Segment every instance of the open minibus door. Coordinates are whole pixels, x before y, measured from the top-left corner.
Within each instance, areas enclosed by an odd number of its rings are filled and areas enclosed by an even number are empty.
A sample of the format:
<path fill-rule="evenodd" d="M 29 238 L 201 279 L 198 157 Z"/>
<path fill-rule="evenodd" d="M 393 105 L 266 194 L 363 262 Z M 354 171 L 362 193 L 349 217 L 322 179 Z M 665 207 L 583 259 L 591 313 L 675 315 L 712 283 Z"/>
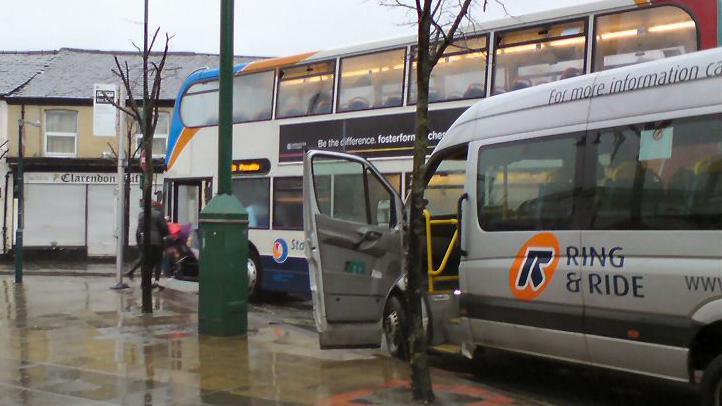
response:
<path fill-rule="evenodd" d="M 321 348 L 379 347 L 381 343 L 383 314 L 387 296 L 394 284 L 399 281 L 402 272 L 401 255 L 401 233 L 402 199 L 380 173 L 365 159 L 352 155 L 322 151 L 308 151 L 304 157 L 303 197 L 304 209 L 305 250 L 308 261 L 315 322 L 317 326 Z"/>

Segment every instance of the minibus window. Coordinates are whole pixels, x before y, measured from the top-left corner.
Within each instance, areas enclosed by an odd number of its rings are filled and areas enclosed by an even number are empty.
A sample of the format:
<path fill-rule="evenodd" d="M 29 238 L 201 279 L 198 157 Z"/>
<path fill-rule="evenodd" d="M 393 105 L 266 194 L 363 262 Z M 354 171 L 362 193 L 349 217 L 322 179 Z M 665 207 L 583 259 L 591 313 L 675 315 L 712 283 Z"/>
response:
<path fill-rule="evenodd" d="M 402 105 L 404 71 L 406 50 L 402 49 L 388 51 L 353 57 L 349 57 L 341 59 L 338 108 L 338 112 L 362 110 L 374 108 L 397 107 Z"/>
<path fill-rule="evenodd" d="M 395 227 L 394 197 L 377 176 L 359 162 L 343 160 L 321 156 L 316 156 L 313 160 L 313 176 L 315 193 L 320 212 L 332 218 L 364 224 Z"/>
<path fill-rule="evenodd" d="M 427 184 L 424 194 L 424 198 L 428 201 L 427 208 L 434 217 L 445 216 L 456 216 L 457 208 L 457 200 L 464 192 L 464 185 L 466 173 L 466 154 L 454 158 L 452 159 L 447 159 L 441 162 Z"/>
<path fill-rule="evenodd" d="M 268 229 L 270 222 L 270 178 L 265 178 L 237 178 L 232 180 L 232 189 L 233 193 L 239 200 L 246 210 L 248 215 L 249 229 Z"/>
<path fill-rule="evenodd" d="M 718 229 L 722 228 L 722 116 L 709 116 L 697 118 L 644 124 L 601 130 L 591 133 L 592 143 L 596 148 L 596 159 L 589 171 L 595 174 L 594 211 L 588 223 L 591 229 L 672 229 L 677 230 Z"/>
<path fill-rule="evenodd" d="M 594 54 L 594 71 L 599 71 L 663 58 L 697 51 L 697 33 L 695 21 L 682 9 L 671 6 L 662 6 L 621 12 L 597 17 Z"/>
<path fill-rule="evenodd" d="M 582 144 L 578 136 L 558 138 L 539 139 L 487 147 L 480 149 L 477 178 L 477 192 L 479 223 L 484 230 L 490 231 L 556 229 L 570 229 L 573 225 L 575 190 L 578 176 L 575 171 L 578 151 Z"/>
<path fill-rule="evenodd" d="M 522 29 L 514 31 L 497 33 L 497 46 L 495 53 L 492 94 L 498 94 L 581 75 L 585 69 L 586 29 L 586 24 L 584 20 Z"/>
<path fill-rule="evenodd" d="M 429 102 L 436 102 L 485 97 L 487 54 L 486 36 L 481 36 L 457 40 L 449 46 L 432 70 L 429 86 Z M 416 62 L 413 60 L 409 75 L 409 91 L 408 96 L 409 104 L 415 104 L 417 95 L 416 74 Z M 416 53 L 415 49 L 412 49 L 412 59 Z"/>

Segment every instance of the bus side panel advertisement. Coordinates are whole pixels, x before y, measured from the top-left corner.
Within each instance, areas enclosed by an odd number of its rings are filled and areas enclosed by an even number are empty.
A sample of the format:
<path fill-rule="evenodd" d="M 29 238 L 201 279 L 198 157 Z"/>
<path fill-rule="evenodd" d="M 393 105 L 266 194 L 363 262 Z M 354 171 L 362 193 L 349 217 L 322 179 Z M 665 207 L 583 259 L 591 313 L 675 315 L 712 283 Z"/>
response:
<path fill-rule="evenodd" d="M 399 157 L 412 155 L 415 138 L 415 112 L 406 113 L 304 123 L 284 125 L 280 125 L 279 162 L 301 162 L 305 149 L 316 149 L 356 154 L 366 157 Z M 448 129 L 466 108 L 429 111 L 430 130 L 428 138 L 429 153 L 435 147 Z"/>

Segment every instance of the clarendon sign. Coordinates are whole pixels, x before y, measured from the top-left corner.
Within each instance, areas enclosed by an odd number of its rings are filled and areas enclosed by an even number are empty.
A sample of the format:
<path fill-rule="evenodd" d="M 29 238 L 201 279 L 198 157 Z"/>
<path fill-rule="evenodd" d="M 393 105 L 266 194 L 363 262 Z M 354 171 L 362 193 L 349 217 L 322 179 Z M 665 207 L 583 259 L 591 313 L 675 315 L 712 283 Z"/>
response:
<path fill-rule="evenodd" d="M 103 184 L 116 185 L 116 173 L 96 173 L 51 172 L 47 173 L 25 173 L 26 183 L 61 184 Z M 130 182 L 137 185 L 140 181 L 141 174 L 136 173 L 130 175 Z"/>

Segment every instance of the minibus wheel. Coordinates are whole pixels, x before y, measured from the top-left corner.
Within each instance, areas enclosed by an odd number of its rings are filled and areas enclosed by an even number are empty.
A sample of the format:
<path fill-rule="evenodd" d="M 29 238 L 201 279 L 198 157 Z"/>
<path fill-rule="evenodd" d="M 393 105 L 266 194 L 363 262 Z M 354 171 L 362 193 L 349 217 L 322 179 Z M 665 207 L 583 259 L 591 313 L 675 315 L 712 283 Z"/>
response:
<path fill-rule="evenodd" d="M 404 331 L 407 327 L 407 317 L 405 308 L 397 295 L 392 295 L 388 301 L 384 312 L 383 327 L 384 336 L 389 353 L 394 357 L 404 360 L 408 360 L 408 346 L 405 337 Z"/>
<path fill-rule="evenodd" d="M 249 300 L 254 301 L 260 300 L 261 292 L 261 285 L 262 269 L 258 255 L 253 249 L 249 249 L 248 254 L 247 262 L 248 284 L 248 296 Z"/>
<path fill-rule="evenodd" d="M 703 377 L 701 388 L 701 406 L 722 406 L 722 355 L 717 357 L 706 367 Z"/>

